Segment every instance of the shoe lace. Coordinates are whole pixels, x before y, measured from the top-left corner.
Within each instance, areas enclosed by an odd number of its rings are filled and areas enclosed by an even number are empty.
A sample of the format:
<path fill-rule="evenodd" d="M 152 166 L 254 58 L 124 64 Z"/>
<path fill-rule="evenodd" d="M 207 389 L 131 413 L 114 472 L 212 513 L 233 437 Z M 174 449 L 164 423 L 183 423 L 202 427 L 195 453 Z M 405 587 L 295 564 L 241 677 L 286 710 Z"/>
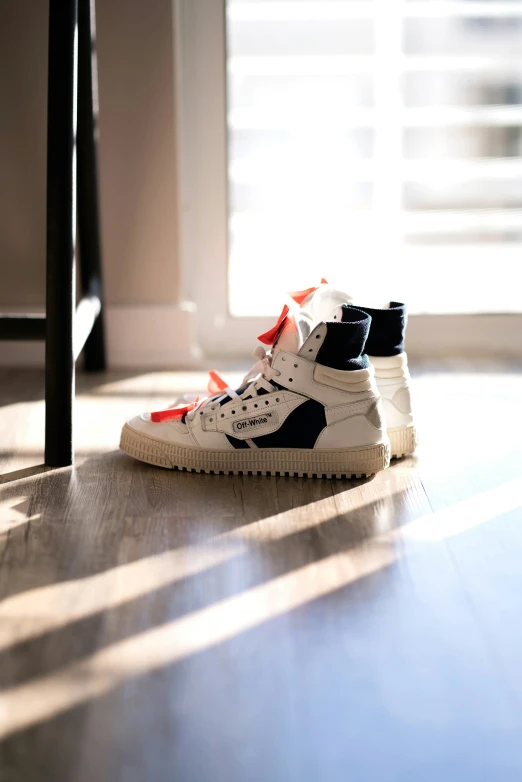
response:
<path fill-rule="evenodd" d="M 207 407 L 211 410 L 216 410 L 226 398 L 246 399 L 253 396 L 257 396 L 259 391 L 263 389 L 267 392 L 271 392 L 277 389 L 271 382 L 274 377 L 278 377 L 281 373 L 272 366 L 273 355 L 261 346 L 257 346 L 252 354 L 257 360 L 241 382 L 241 393 L 229 388 L 210 397 L 205 398 L 197 402 L 193 409 L 186 414 L 186 419 L 192 421 L 197 414 Z"/>

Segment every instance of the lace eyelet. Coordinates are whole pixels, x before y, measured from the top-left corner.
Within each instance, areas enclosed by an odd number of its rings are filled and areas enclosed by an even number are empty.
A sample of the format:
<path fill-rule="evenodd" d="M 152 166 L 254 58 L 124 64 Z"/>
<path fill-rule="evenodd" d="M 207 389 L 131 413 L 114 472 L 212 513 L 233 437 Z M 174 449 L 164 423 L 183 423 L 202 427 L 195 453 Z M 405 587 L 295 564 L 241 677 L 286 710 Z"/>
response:
<path fill-rule="evenodd" d="M 269 405 L 269 401 L 267 399 L 265 402 L 265 405 Z"/>
<path fill-rule="evenodd" d="M 276 403 L 279 403 L 280 399 L 278 398 L 275 399 Z"/>
<path fill-rule="evenodd" d="M 255 402 L 254 407 L 257 408 L 258 406 L 257 402 L 256 404 Z"/>
<path fill-rule="evenodd" d="M 242 410 L 245 411 L 247 410 L 247 406 L 245 405 L 246 406 L 242 406 Z"/>
<path fill-rule="evenodd" d="M 289 382 L 293 382 L 293 378 L 289 378 L 288 381 Z"/>
<path fill-rule="evenodd" d="M 298 368 L 298 364 L 294 364 L 294 368 Z"/>

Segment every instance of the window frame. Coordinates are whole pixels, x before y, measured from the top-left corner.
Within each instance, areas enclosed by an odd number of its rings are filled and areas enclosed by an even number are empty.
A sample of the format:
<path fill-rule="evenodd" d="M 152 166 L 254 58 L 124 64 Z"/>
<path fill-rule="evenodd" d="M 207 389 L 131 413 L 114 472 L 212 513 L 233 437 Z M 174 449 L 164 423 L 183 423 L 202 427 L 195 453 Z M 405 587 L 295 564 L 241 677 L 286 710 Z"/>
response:
<path fill-rule="evenodd" d="M 198 335 L 200 345 L 207 357 L 244 358 L 254 348 L 256 336 L 273 326 L 274 316 L 260 317 L 232 316 L 228 306 L 228 265 L 229 251 L 227 87 L 226 0 L 173 0 L 176 125 L 179 185 L 178 210 L 180 283 L 184 298 L 195 303 L 198 311 Z M 407 347 L 410 354 L 426 357 L 457 356 L 522 357 L 522 313 L 478 314 L 418 314 L 410 316 Z M 251 280 L 255 284 L 255 272 Z"/>

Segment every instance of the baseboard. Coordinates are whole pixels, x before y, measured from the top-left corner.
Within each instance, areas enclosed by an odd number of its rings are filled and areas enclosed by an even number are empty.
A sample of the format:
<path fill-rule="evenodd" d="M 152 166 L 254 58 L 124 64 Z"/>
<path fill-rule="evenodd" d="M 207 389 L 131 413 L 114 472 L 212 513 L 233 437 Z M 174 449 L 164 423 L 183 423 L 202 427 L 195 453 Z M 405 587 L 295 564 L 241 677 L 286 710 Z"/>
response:
<path fill-rule="evenodd" d="M 201 361 L 201 352 L 197 343 L 196 309 L 190 302 L 175 305 L 106 306 L 107 345 L 109 368 L 177 369 L 198 366 Z M 44 344 L 40 342 L 7 342 L 0 342 L 0 367 L 25 367 L 32 368 L 44 366 Z"/>
<path fill-rule="evenodd" d="M 108 358 L 110 368 L 177 369 L 203 366 L 202 353 L 198 346 L 195 306 L 189 303 L 178 305 L 143 306 L 114 306 L 106 308 Z M 410 358 L 472 357 L 494 357 L 520 360 L 522 356 L 522 314 L 508 315 L 415 315 L 410 318 L 407 339 L 407 348 Z M 37 342 L 0 342 L 0 367 L 44 367 L 44 344 Z M 241 352 L 233 347 L 227 358 L 245 358 L 247 351 Z"/>
<path fill-rule="evenodd" d="M 442 315 L 413 315 L 409 318 L 406 342 L 406 348 L 410 358 L 442 358 L 449 357 L 477 359 L 494 358 L 520 361 L 522 357 L 522 314 L 444 314 Z"/>

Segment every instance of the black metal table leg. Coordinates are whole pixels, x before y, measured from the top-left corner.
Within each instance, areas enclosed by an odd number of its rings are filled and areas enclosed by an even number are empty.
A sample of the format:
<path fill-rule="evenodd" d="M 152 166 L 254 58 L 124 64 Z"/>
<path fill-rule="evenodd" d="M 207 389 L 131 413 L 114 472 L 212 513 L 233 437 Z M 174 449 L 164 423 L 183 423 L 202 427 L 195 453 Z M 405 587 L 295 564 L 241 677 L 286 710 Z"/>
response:
<path fill-rule="evenodd" d="M 78 12 L 78 81 L 78 217 L 81 283 L 82 297 L 98 297 L 102 306 L 84 348 L 85 370 L 100 371 L 106 368 L 100 229 L 98 193 L 97 141 L 98 137 L 98 96 L 95 24 L 95 0 L 80 0 Z"/>
<path fill-rule="evenodd" d="M 74 390 L 73 323 L 75 304 L 75 155 L 77 64 L 76 36 L 78 0 L 50 0 L 49 17 L 48 115 L 47 162 L 47 280 L 46 303 L 46 381 L 45 463 L 50 466 L 64 466 L 72 464 L 73 457 L 72 436 L 72 413 Z"/>

